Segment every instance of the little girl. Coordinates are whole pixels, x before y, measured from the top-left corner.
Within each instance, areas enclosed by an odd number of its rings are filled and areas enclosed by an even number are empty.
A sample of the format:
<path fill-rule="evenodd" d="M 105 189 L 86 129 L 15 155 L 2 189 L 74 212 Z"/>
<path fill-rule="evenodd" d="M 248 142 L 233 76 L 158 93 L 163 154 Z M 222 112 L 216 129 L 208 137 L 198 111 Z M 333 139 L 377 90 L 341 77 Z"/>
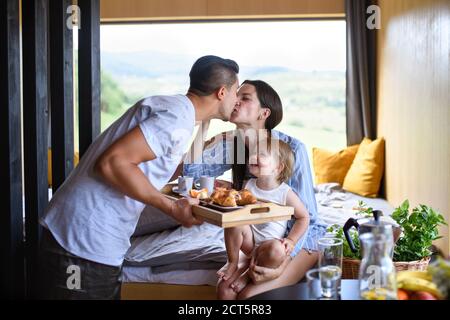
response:
<path fill-rule="evenodd" d="M 249 280 L 246 269 L 238 268 L 240 250 L 249 257 L 253 255 L 256 265 L 271 268 L 277 268 L 291 252 L 297 242 L 306 231 L 309 225 L 309 214 L 306 208 L 299 198 L 285 182 L 291 177 L 294 164 L 294 156 L 290 146 L 282 141 L 269 138 L 266 142 L 261 140 L 258 154 L 253 154 L 249 159 L 249 172 L 257 179 L 249 179 L 244 187 L 252 192 L 257 198 L 267 200 L 282 205 L 294 207 L 294 215 L 297 220 L 286 238 L 284 238 L 287 226 L 287 221 L 275 221 L 262 224 L 241 226 L 225 229 L 225 242 L 228 258 L 227 264 L 218 271 L 219 280 L 218 287 L 218 297 L 221 298 L 221 290 L 229 290 L 226 280 L 240 278 L 232 283 L 231 287 L 237 295 L 245 287 Z"/>

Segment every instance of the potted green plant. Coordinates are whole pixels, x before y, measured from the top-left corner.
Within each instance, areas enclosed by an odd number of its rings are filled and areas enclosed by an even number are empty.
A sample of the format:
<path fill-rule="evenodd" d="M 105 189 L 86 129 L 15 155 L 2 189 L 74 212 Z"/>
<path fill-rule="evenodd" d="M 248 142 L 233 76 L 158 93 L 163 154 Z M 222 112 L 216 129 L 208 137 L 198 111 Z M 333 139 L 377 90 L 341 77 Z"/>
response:
<path fill-rule="evenodd" d="M 438 228 L 441 225 L 447 225 L 443 216 L 432 208 L 422 204 L 410 210 L 409 200 L 405 200 L 399 207 L 395 209 L 391 216 L 398 224 L 402 228 L 402 233 L 394 248 L 394 255 L 393 260 L 397 271 L 404 270 L 425 270 L 430 260 L 432 242 L 440 238 Z M 360 254 L 358 232 L 352 231 L 350 235 L 356 248 L 358 249 L 356 253 L 352 252 L 348 243 L 346 240 L 341 226 L 337 225 L 333 225 L 328 228 L 328 232 L 334 233 L 335 237 L 343 239 L 343 258 L 344 256 L 342 275 L 343 278 L 357 278 L 361 258 Z M 367 216 L 371 216 L 373 209 L 362 202 L 359 202 L 357 215 Z"/>

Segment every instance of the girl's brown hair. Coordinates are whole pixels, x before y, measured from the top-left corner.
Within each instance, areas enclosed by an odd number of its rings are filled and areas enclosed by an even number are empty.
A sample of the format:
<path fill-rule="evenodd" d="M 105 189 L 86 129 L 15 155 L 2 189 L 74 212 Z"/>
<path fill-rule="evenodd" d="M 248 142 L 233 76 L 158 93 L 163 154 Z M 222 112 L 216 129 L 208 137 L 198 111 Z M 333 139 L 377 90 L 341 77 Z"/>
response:
<path fill-rule="evenodd" d="M 274 139 L 271 139 L 269 145 L 270 145 L 269 149 L 271 152 L 275 152 L 278 158 L 279 164 L 284 164 L 283 169 L 280 173 L 277 179 L 279 183 L 286 182 L 290 179 L 293 173 L 294 166 L 295 160 L 293 152 L 291 148 L 288 144 L 281 140 L 277 140 L 278 148 L 272 148 L 272 144 Z"/>

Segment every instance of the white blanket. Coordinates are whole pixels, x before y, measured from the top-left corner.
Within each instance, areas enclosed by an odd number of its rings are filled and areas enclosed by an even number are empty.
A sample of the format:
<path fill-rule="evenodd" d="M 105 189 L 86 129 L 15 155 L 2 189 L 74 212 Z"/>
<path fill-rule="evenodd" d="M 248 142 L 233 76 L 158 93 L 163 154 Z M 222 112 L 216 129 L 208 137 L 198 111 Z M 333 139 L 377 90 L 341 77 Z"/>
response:
<path fill-rule="evenodd" d="M 374 210 L 382 210 L 384 217 L 381 219 L 392 222 L 394 221 L 389 217 L 394 210 L 393 206 L 389 204 L 386 200 L 378 198 L 367 198 L 345 191 L 338 183 L 327 183 L 325 184 L 320 184 L 315 187 L 315 192 L 318 209 L 318 215 L 325 224 L 330 225 L 337 224 L 343 226 L 349 218 L 360 218 L 363 216 L 357 214 L 358 210 L 356 210 L 359 201 L 362 201 Z"/>
<path fill-rule="evenodd" d="M 180 226 L 176 228 L 143 236 L 132 238 L 131 246 L 125 257 L 125 265 L 159 267 L 166 266 L 163 270 L 175 270 L 174 265 L 178 265 L 180 269 L 186 270 L 196 268 L 208 269 L 213 268 L 217 269 L 227 261 L 227 258 L 224 241 L 224 233 L 222 228 L 206 223 L 188 228 Z"/>

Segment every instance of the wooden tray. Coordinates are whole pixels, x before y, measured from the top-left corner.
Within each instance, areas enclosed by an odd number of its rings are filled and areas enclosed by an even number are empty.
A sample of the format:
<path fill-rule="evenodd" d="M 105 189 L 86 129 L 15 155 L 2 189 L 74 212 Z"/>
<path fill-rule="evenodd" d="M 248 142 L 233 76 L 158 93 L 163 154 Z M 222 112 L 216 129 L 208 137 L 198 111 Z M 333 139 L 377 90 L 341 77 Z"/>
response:
<path fill-rule="evenodd" d="M 253 224 L 259 224 L 274 221 L 290 220 L 295 211 L 293 207 L 284 206 L 260 200 L 257 204 L 247 205 L 240 209 L 229 211 L 229 209 L 219 210 L 217 206 L 211 207 L 202 203 L 199 205 L 194 205 L 192 208 L 193 214 L 202 217 L 204 221 L 225 228 Z M 160 191 L 170 198 L 174 200 L 181 198 L 181 196 L 172 192 L 173 183 L 172 185 L 167 185 Z"/>

